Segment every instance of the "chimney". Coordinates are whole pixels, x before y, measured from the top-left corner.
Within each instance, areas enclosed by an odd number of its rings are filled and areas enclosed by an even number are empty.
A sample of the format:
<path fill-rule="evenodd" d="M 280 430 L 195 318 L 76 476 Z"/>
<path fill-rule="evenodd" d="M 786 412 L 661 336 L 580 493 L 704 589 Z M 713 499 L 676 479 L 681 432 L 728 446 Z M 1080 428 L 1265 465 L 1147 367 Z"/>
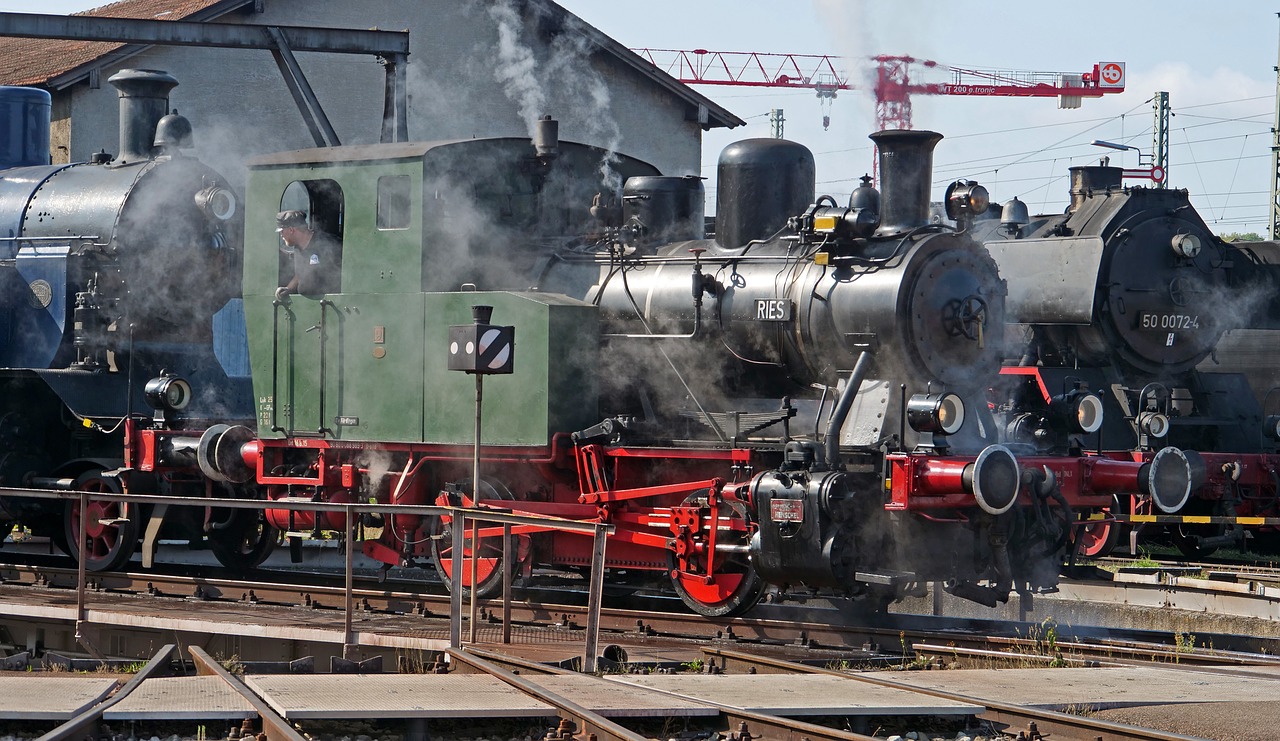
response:
<path fill-rule="evenodd" d="M 1091 196 L 1093 191 L 1109 191 L 1114 188 L 1118 189 L 1122 187 L 1123 168 L 1106 165 L 1070 167 L 1070 195 L 1071 201 L 1069 209 L 1073 213 L 1079 209 L 1087 198 Z"/>
<path fill-rule="evenodd" d="M 119 90 L 119 153 L 114 163 L 119 166 L 149 160 L 155 137 L 156 127 L 160 119 L 168 113 L 168 92 L 179 83 L 174 77 L 165 72 L 153 70 L 124 69 L 107 80 Z"/>
<path fill-rule="evenodd" d="M 929 223 L 929 212 L 932 178 L 932 151 L 943 136 L 937 132 L 909 130 L 885 130 L 869 135 L 878 148 L 881 185 L 881 216 L 877 236 L 884 236 L 900 233 Z"/>

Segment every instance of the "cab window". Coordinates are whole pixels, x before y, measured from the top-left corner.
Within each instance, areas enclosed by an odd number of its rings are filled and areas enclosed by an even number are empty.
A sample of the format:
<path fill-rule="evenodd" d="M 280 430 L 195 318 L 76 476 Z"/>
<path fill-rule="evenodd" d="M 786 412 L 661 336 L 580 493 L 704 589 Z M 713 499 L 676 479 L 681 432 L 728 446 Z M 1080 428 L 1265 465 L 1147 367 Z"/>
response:
<path fill-rule="evenodd" d="M 280 211 L 297 210 L 306 213 L 310 236 L 290 234 L 295 244 L 289 244 L 283 235 L 279 236 L 279 286 L 295 285 L 297 295 L 318 298 L 326 294 L 341 293 L 341 270 L 343 246 L 344 212 L 344 198 L 342 190 L 335 180 L 295 180 L 284 189 L 279 206 Z"/>

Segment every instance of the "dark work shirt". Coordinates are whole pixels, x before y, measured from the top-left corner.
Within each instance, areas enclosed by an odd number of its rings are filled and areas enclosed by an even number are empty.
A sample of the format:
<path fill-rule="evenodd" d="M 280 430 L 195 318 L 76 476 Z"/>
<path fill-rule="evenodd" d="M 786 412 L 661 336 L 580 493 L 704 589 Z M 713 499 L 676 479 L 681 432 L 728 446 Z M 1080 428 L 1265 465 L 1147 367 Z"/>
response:
<path fill-rule="evenodd" d="M 326 294 L 337 293 L 340 289 L 340 246 L 332 237 L 323 232 L 314 232 L 306 248 L 296 249 L 293 256 L 294 273 L 298 280 L 297 293 L 315 299 Z"/>

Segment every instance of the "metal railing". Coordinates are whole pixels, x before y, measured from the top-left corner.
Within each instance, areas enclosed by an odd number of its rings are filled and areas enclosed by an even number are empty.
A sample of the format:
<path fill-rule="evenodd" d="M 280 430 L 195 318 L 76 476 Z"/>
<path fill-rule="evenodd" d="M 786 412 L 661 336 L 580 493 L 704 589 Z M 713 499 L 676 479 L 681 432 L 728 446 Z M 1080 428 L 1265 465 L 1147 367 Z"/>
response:
<path fill-rule="evenodd" d="M 503 524 L 503 590 L 502 643 L 511 643 L 511 525 L 526 525 L 592 536 L 594 542 L 583 658 L 583 671 L 590 673 L 596 670 L 598 640 L 607 536 L 616 530 L 612 524 L 571 520 L 543 515 L 529 515 L 485 508 L 419 505 L 365 504 L 210 498 L 0 487 L 0 496 L 79 501 L 79 534 L 87 531 L 88 504 L 90 500 L 168 506 L 212 507 L 238 509 L 285 509 L 294 511 L 343 512 L 345 519 L 343 656 L 349 659 L 356 647 L 353 620 L 355 605 L 353 596 L 354 530 L 357 515 L 374 513 L 383 515 L 387 523 L 398 515 L 449 516 L 455 525 L 451 529 L 453 554 L 464 554 L 453 559 L 455 566 L 450 593 L 450 648 L 457 649 L 462 646 L 462 570 L 469 568 L 473 587 L 478 567 L 479 523 Z M 79 558 L 77 578 L 76 640 L 90 649 L 81 628 L 89 623 L 85 606 L 87 574 L 84 558 Z M 472 588 L 469 609 L 469 642 L 475 643 L 477 636 L 477 590 Z M 471 556 L 467 557 L 463 537 L 469 522 L 471 526 Z"/>

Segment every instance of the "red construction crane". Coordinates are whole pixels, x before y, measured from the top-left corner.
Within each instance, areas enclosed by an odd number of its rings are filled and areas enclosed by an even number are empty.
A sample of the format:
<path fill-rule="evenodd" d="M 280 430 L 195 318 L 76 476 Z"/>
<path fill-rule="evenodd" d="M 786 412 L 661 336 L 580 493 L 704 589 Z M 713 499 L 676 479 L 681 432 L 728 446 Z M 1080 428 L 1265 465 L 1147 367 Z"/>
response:
<path fill-rule="evenodd" d="M 1059 107 L 1077 108 L 1082 98 L 1121 92 L 1125 89 L 1125 66 L 1123 62 L 1100 62 L 1084 73 L 1040 72 L 959 68 L 906 56 L 881 55 L 869 59 L 875 64 L 871 81 L 876 101 L 877 129 L 912 129 L 910 94 L 985 96 L 1060 97 Z M 839 90 L 856 89 L 848 74 L 837 69 L 843 58 L 826 55 L 780 54 L 694 50 L 643 49 L 632 50 L 683 83 L 783 88 L 807 88 L 816 90 L 820 99 L 827 105 Z M 913 64 L 950 73 L 951 82 L 912 82 Z M 824 114 L 824 129 L 829 120 Z"/>

